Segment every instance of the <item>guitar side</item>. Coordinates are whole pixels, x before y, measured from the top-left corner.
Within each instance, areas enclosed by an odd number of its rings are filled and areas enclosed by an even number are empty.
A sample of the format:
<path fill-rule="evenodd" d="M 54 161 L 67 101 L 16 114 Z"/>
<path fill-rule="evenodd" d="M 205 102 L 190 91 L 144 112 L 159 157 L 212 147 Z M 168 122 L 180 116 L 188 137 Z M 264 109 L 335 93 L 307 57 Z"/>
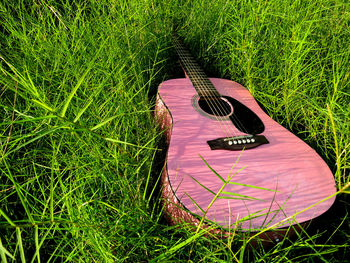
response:
<path fill-rule="evenodd" d="M 175 223 L 183 220 L 187 222 L 198 223 L 198 217 L 202 216 L 214 197 L 212 192 L 217 193 L 224 183 L 217 177 L 204 162 L 202 158 L 219 174 L 226 179 L 231 173 L 234 184 L 229 184 L 224 188 L 223 192 L 206 213 L 206 218 L 226 229 L 238 226 L 242 231 L 257 231 L 274 225 L 278 228 L 308 221 L 327 211 L 334 201 L 334 196 L 316 206 L 312 206 L 318 202 L 335 193 L 336 189 L 333 176 L 329 168 L 318 154 L 304 142 L 274 121 L 262 111 L 247 89 L 235 82 L 222 79 L 210 79 L 220 94 L 231 97 L 241 102 L 254 112 L 264 123 L 265 129 L 262 134 L 268 139 L 269 143 L 256 148 L 242 151 L 211 150 L 206 141 L 223 137 L 232 132 L 231 136 L 247 135 L 240 131 L 228 120 L 215 120 L 198 109 L 195 104 L 196 92 L 188 79 L 176 79 L 163 82 L 159 87 L 156 109 L 157 118 L 167 135 L 168 149 L 166 165 L 162 178 L 164 188 L 163 197 L 166 201 L 166 212 L 171 222 Z"/>

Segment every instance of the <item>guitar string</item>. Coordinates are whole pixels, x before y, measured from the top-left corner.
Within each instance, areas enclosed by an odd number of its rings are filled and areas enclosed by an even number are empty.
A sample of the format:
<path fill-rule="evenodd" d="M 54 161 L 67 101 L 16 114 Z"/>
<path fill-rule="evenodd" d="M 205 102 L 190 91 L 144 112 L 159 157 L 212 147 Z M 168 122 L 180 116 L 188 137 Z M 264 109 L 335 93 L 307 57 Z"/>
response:
<path fill-rule="evenodd" d="M 206 88 L 209 92 L 213 91 L 217 93 L 221 98 L 221 94 L 218 93 L 216 89 L 206 75 L 198 65 L 194 61 L 194 66 L 191 68 L 194 70 L 193 74 L 196 75 L 200 82 L 202 81 L 202 83 L 199 84 L 202 86 L 203 86 L 207 87 Z M 246 129 L 244 125 L 241 122 L 239 118 L 235 116 L 234 111 L 231 115 L 232 117 L 235 121 L 235 125 L 242 131 L 248 134 L 249 134 Z M 190 63 L 193 63 L 191 59 L 191 55 L 189 54 L 190 56 L 190 60 L 189 58 Z M 199 76 L 198 72 L 198 68 L 201 71 Z M 218 108 L 221 109 L 219 104 Z M 233 105 L 231 105 L 233 109 L 234 109 Z M 200 88 L 204 90 L 203 87 Z M 202 79 L 203 80 L 205 81 L 203 83 Z"/>
<path fill-rule="evenodd" d="M 201 91 L 198 93 L 203 93 L 211 96 L 208 97 L 216 97 L 216 94 L 211 93 L 214 92 L 212 91 L 217 92 L 215 88 L 214 89 L 207 84 L 203 82 L 203 79 L 207 79 L 207 81 L 209 81 L 206 77 L 200 76 L 198 72 L 199 71 L 203 71 L 194 63 L 193 64 L 193 60 L 188 52 L 182 48 L 180 49 L 182 50 L 178 50 L 185 65 L 183 66 L 187 67 L 187 71 L 190 71 L 190 76 L 191 74 L 190 80 L 192 76 L 192 80 L 194 83 L 195 81 L 194 86 L 200 86 L 197 84 L 201 84 Z M 221 107 L 215 107 L 210 109 L 214 112 L 214 109 L 218 109 L 222 112 L 220 112 L 221 115 L 226 115 L 221 111 Z M 213 106 L 210 99 L 208 102 L 212 104 L 208 106 Z M 199 73 L 203 76 L 202 72 Z M 215 110 L 217 114 L 219 113 Z M 205 88 L 202 87 L 205 86 Z"/>
<path fill-rule="evenodd" d="M 232 136 L 231 130 L 232 131 L 234 135 L 235 133 L 227 122 L 223 122 L 226 114 L 224 113 L 222 108 L 217 99 L 211 99 L 211 97 L 219 97 L 211 90 L 212 89 L 202 82 L 204 81 L 202 79 L 195 75 L 196 73 L 192 70 L 196 69 L 192 67 L 187 63 L 186 68 L 188 72 L 190 79 L 193 83 L 193 85 L 200 89 L 197 93 L 200 93 L 200 97 L 207 97 L 206 102 L 209 108 L 213 114 L 214 118 L 218 121 L 220 126 L 225 126 L 221 129 L 224 130 L 228 136 Z M 184 61 L 185 64 L 187 61 Z"/>
<path fill-rule="evenodd" d="M 217 103 L 213 105 L 215 101 L 215 99 L 212 103 L 212 100 L 208 100 L 208 105 L 212 112 L 215 112 L 214 117 L 218 120 L 222 130 L 226 133 L 228 137 L 229 137 L 236 134 L 231 125 L 226 122 L 223 123 L 222 121 L 223 120 L 218 118 L 215 114 L 220 115 L 225 115 Z M 194 62 L 191 56 L 187 50 L 186 50 L 181 46 L 179 47 L 181 48 L 177 50 L 179 52 L 182 59 L 186 68 L 187 65 L 187 73 L 191 75 L 195 75 L 198 70 L 202 71 Z M 199 75 L 197 72 L 197 78 L 196 83 L 192 83 L 198 88 L 198 82 L 202 84 L 201 86 L 205 86 L 205 88 L 201 87 L 201 93 L 199 90 L 199 93 L 210 95 L 215 98 L 217 94 L 211 95 L 213 91 L 217 92 L 217 90 L 213 86 L 211 87 L 204 83 L 202 82 L 203 78 L 207 79 L 208 82 L 210 80 L 204 75 L 206 77 L 199 77 Z M 226 127 L 222 127 L 221 123 L 222 124 L 225 124 Z M 218 109 L 221 113 L 219 114 Z M 201 75 L 203 75 L 202 73 L 201 71 Z M 218 95 L 220 95 L 219 92 Z M 232 133 L 229 132 L 232 131 Z"/>
<path fill-rule="evenodd" d="M 178 45 L 176 49 L 180 57 L 180 58 L 183 62 L 187 72 L 188 73 L 191 81 L 191 79 L 190 75 L 196 74 L 195 72 L 200 68 L 193 63 L 193 58 L 191 61 L 191 57 L 189 53 L 183 47 Z M 230 125 L 229 126 L 227 122 L 222 122 L 222 119 L 218 118 L 215 114 L 220 115 L 225 115 L 221 110 L 221 108 L 217 105 L 213 105 L 212 100 L 208 100 L 208 105 L 212 112 L 215 112 L 214 117 L 219 121 L 219 125 L 222 130 L 226 133 L 227 137 L 228 137 L 232 136 L 230 132 L 230 128 L 235 135 L 235 132 Z M 197 93 L 201 93 L 209 95 L 214 91 L 216 91 L 214 87 L 214 89 L 205 84 L 204 85 L 206 88 L 201 87 L 201 90 Z M 197 79 L 192 84 L 198 88 L 198 82 L 202 82 L 201 81 L 203 78 L 200 78 L 199 76 L 197 72 Z M 212 97 L 216 97 L 215 93 Z M 223 123 L 226 127 L 222 127 Z M 218 109 L 220 110 L 220 114 L 217 110 Z M 203 82 L 202 85 L 203 87 Z"/>
<path fill-rule="evenodd" d="M 194 60 L 189 52 L 177 41 L 179 46 L 183 52 L 183 53 L 185 60 L 188 59 L 189 63 L 195 65 L 191 68 L 194 68 L 192 73 L 194 74 L 198 71 L 202 71 L 202 70 L 197 64 Z M 198 78 L 200 79 L 199 80 L 203 79 L 210 84 L 203 83 L 201 84 L 208 88 L 207 91 L 213 91 L 217 92 L 217 91 L 213 85 L 207 77 L 204 72 L 200 72 L 200 74 L 203 76 Z M 235 121 L 235 125 L 243 132 L 247 134 L 249 134 L 245 127 L 242 123 L 239 118 L 234 115 L 236 114 L 231 114 L 232 117 Z M 206 90 L 202 88 L 200 88 L 203 90 Z M 220 96 L 219 92 L 218 95 Z M 198 73 L 197 74 L 199 76 Z"/>
<path fill-rule="evenodd" d="M 179 44 L 179 41 L 176 41 L 177 48 L 178 54 L 179 52 L 184 63 L 188 63 L 187 64 L 188 71 L 193 70 L 190 75 L 192 75 L 192 78 L 194 82 L 194 86 L 200 84 L 202 88 L 200 88 L 203 92 L 204 93 L 210 94 L 214 94 L 214 98 L 218 96 L 214 93 L 216 92 L 217 94 L 217 91 L 210 81 L 201 69 L 194 61 L 190 53 L 184 48 L 183 48 L 181 44 Z M 237 125 L 240 130 L 248 134 L 248 133 L 238 118 L 237 119 L 233 113 L 232 115 L 232 119 L 233 117 L 236 121 L 235 125 Z M 221 110 L 221 106 L 217 103 L 212 109 L 213 104 L 211 102 L 209 106 L 210 108 L 214 113 L 214 109 L 218 109 L 220 110 L 220 114 L 225 115 Z M 232 128 L 232 126 L 225 123 L 230 128 L 225 130 L 229 130 L 231 129 L 234 134 L 236 133 Z M 217 120 L 221 123 L 221 120 L 215 116 Z M 216 114 L 218 114 L 218 110 L 215 110 Z M 218 95 L 220 96 L 219 92 Z M 205 88 L 202 87 L 204 86 Z"/>
<path fill-rule="evenodd" d="M 198 73 L 196 77 L 200 80 L 196 80 L 196 85 L 201 86 L 201 89 L 204 90 L 203 86 L 205 87 L 209 95 L 212 91 L 217 92 L 217 91 L 213 85 L 210 81 L 206 76 L 204 76 L 204 80 L 204 81 L 200 79 L 203 78 L 203 77 L 199 77 Z M 231 108 L 232 106 L 232 111 L 230 116 L 235 120 L 235 124 L 239 130 L 240 130 L 248 134 L 248 133 L 245 128 L 242 124 L 240 120 L 235 115 L 234 111 L 234 107 L 230 102 Z M 219 100 L 214 100 L 214 107 L 212 108 L 213 104 L 209 105 L 209 106 L 213 112 L 214 111 L 213 109 L 219 109 L 220 114 L 218 115 L 226 116 L 224 115 L 228 116 L 221 110 L 223 110 L 222 105 Z M 235 134 L 236 134 L 232 128 L 232 123 L 228 122 L 230 123 L 226 123 L 230 128 L 233 132 Z M 219 92 L 218 96 L 222 101 L 226 101 L 220 98 L 221 96 Z M 194 71 L 193 74 L 196 74 Z M 218 111 L 215 112 L 218 113 Z M 211 101 L 210 99 L 209 102 Z"/>

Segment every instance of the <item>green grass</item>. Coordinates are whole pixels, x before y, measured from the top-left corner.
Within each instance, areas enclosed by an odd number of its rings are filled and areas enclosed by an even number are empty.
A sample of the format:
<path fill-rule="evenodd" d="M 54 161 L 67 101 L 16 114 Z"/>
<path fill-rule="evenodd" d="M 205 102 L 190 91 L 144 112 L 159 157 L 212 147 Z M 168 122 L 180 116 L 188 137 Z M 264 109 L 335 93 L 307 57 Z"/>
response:
<path fill-rule="evenodd" d="M 343 1 L 315 1 L 307 3 L 303 1 L 151 1 L 53 1 L 49 0 L 17 1 L 8 0 L 0 3 L 0 248 L 2 262 L 51 262 L 55 261 L 106 262 L 188 261 L 195 262 L 344 262 L 349 251 L 348 242 L 349 237 L 348 196 L 350 152 L 350 28 L 350 5 Z M 161 134 L 152 117 L 156 91 L 160 82 L 174 76 L 176 61 L 171 44 L 171 34 L 175 24 L 179 33 L 210 76 L 232 79 L 246 86 L 272 117 L 314 147 L 328 164 L 334 173 L 339 193 L 336 207 L 326 216 L 292 240 L 286 239 L 267 250 L 260 246 L 252 250 L 247 249 L 248 237 L 223 239 L 212 237 L 205 231 L 192 231 L 190 226 L 176 227 L 168 226 L 163 218 L 158 182 L 162 164 Z"/>

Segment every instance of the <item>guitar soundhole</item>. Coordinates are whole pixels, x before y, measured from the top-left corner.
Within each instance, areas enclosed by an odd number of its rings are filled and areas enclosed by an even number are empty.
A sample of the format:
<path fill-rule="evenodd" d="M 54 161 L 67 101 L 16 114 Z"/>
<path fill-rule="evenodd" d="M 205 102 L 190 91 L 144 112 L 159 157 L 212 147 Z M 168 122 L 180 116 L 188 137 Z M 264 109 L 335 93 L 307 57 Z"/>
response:
<path fill-rule="evenodd" d="M 233 113 L 233 109 L 232 105 L 224 98 L 220 97 L 218 98 L 201 98 L 198 100 L 198 104 L 201 109 L 205 112 L 211 115 L 218 116 L 227 116 Z"/>

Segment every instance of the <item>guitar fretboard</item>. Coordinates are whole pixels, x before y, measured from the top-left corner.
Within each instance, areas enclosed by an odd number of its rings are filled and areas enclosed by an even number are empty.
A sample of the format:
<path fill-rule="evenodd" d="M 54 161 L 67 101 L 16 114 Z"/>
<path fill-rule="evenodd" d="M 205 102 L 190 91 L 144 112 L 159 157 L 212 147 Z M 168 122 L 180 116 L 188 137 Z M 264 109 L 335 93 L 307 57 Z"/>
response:
<path fill-rule="evenodd" d="M 219 92 L 215 88 L 204 72 L 193 57 L 187 50 L 175 35 L 173 38 L 173 43 L 179 57 L 182 65 L 198 94 L 200 97 L 205 98 L 220 97 Z"/>

